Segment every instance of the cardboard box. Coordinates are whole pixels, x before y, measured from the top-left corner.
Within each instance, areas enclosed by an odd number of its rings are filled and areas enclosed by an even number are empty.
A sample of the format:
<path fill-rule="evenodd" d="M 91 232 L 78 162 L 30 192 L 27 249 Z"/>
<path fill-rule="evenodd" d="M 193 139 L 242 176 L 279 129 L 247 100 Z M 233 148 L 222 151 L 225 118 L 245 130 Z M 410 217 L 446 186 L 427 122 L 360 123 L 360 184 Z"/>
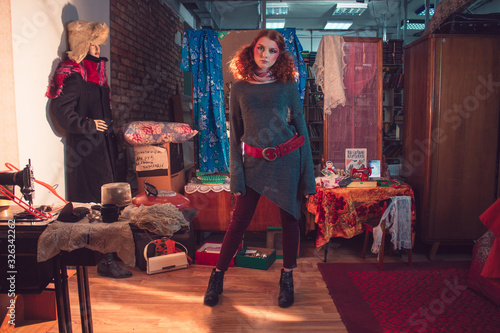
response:
<path fill-rule="evenodd" d="M 281 259 L 283 258 L 282 235 L 283 234 L 282 227 L 268 227 L 267 230 L 266 247 L 269 249 L 275 249 L 276 251 L 276 257 L 277 259 Z M 299 244 L 297 252 L 297 258 L 301 257 L 300 256 L 300 236 L 299 239 Z"/>
<path fill-rule="evenodd" d="M 209 242 L 203 244 L 200 248 L 197 249 L 195 256 L 195 263 L 201 265 L 208 265 L 215 266 L 218 260 L 219 254 L 216 249 L 220 247 L 222 243 L 207 243 Z M 234 258 L 230 261 L 229 267 L 233 267 L 235 260 Z M 240 246 L 237 251 L 241 250 L 241 244 Z"/>
<path fill-rule="evenodd" d="M 185 178 L 183 154 L 182 144 L 171 143 L 160 146 L 156 146 L 134 147 L 136 171 L 138 187 L 138 193 L 144 192 L 144 180 L 154 186 L 159 190 L 170 190 L 178 193 L 182 193 L 186 182 Z"/>
<path fill-rule="evenodd" d="M 276 250 L 272 249 L 252 247 L 246 247 L 236 255 L 236 260 L 235 265 L 239 267 L 244 267 L 257 269 L 266 270 L 275 262 L 276 258 Z M 246 255 L 247 251 L 256 251 L 261 254 L 266 254 L 267 256 L 266 258 L 250 256 Z"/>

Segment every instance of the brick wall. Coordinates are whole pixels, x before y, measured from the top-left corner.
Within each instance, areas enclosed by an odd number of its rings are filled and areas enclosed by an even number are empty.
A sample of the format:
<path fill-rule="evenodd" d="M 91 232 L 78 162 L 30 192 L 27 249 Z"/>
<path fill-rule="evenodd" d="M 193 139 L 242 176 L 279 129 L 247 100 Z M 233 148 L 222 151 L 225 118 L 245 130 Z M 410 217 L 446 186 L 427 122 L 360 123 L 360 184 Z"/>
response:
<path fill-rule="evenodd" d="M 167 5 L 161 4 L 161 0 L 111 0 L 110 4 L 111 86 L 111 100 L 115 125 L 115 130 L 121 128 L 125 123 L 140 120 L 149 120 L 162 122 L 173 121 L 174 117 L 171 100 L 172 95 L 176 94 L 177 89 L 183 92 L 183 74 L 179 67 L 181 56 L 181 46 L 175 42 L 181 39 L 184 31 L 183 22 Z M 130 160 L 127 164 L 127 151 L 124 147 L 122 132 L 118 132 L 120 154 L 118 164 L 124 170 L 119 170 L 119 179 L 124 181 L 127 165 L 130 170 Z"/>

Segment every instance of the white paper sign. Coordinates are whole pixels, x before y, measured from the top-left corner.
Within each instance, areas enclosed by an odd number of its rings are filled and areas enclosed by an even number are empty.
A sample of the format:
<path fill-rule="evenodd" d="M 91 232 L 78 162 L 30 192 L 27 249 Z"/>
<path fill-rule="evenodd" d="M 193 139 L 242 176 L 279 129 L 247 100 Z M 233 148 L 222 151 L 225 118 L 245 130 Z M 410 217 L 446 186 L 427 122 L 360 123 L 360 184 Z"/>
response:
<path fill-rule="evenodd" d="M 136 171 L 146 171 L 160 169 L 169 169 L 168 160 L 168 153 L 166 149 L 162 147 L 152 146 L 140 146 L 134 147 L 135 159 Z"/>

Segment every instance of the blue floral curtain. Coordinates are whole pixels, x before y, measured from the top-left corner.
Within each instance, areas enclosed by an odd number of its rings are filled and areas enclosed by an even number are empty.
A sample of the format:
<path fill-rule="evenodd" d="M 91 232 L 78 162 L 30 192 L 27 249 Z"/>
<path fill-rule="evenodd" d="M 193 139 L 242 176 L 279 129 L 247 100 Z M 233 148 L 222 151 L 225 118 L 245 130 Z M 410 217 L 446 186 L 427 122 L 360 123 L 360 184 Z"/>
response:
<path fill-rule="evenodd" d="M 297 80 L 297 84 L 301 98 L 302 104 L 304 99 L 305 94 L 305 90 L 307 77 L 307 68 L 303 59 L 302 54 L 303 49 L 301 44 L 296 34 L 295 28 L 286 28 L 284 29 L 276 29 L 283 35 L 285 42 L 286 50 L 292 55 L 294 63 L 299 73 L 299 77 Z"/>
<path fill-rule="evenodd" d="M 192 72 L 193 92 L 194 128 L 199 131 L 197 148 L 196 165 L 200 172 L 229 172 L 229 147 L 226 124 L 224 100 L 222 63 L 222 48 L 217 37 L 217 32 L 206 29 L 193 31 L 189 30 L 183 34 L 181 70 Z"/>

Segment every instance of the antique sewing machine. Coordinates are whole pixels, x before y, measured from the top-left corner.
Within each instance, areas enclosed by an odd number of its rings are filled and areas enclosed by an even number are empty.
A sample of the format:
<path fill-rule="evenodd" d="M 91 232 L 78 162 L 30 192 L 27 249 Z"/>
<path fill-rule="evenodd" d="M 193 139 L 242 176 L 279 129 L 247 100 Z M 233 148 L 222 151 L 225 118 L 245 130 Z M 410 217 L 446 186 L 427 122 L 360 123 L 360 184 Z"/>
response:
<path fill-rule="evenodd" d="M 45 214 L 52 209 L 47 206 L 42 206 L 37 209 L 33 207 L 35 180 L 33 171 L 30 159 L 25 168 L 19 171 L 7 172 L 0 172 L 0 223 L 9 221 L 13 219 L 17 222 L 24 222 L 37 223 L 41 221 L 46 224 L 48 219 L 52 217 L 52 214 Z M 19 187 L 22 198 L 17 197 L 15 194 L 16 187 Z M 9 167 L 13 167 L 7 164 Z"/>
<path fill-rule="evenodd" d="M 33 170 L 31 166 L 31 162 L 30 159 L 28 164 L 23 170 L 15 172 L 0 172 L 0 185 L 2 186 L 2 192 L 6 191 L 3 187 L 4 186 L 10 187 L 9 192 L 14 193 L 14 186 L 16 185 L 20 187 L 24 200 L 28 202 L 30 206 L 32 205 L 34 196 L 34 177 Z M 3 194 L 7 194 L 7 199 L 10 195 L 7 193 L 2 193 Z"/>

